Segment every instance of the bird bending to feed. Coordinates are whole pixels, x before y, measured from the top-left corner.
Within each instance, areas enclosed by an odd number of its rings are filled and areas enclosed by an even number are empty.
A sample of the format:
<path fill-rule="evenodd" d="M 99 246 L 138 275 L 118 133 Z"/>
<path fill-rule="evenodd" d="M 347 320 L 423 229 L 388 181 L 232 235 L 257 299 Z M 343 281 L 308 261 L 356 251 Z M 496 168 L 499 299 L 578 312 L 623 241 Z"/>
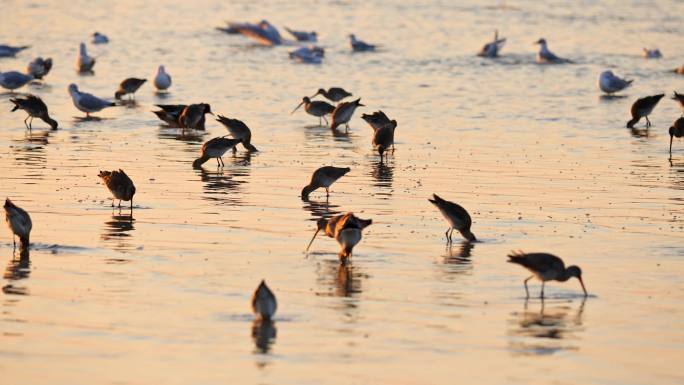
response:
<path fill-rule="evenodd" d="M 390 122 L 374 130 L 374 135 L 372 141 L 373 148 L 377 150 L 381 158 L 381 163 L 383 160 L 383 155 L 389 147 L 394 147 L 394 135 L 397 124 L 397 120 L 391 120 Z"/>
<path fill-rule="evenodd" d="M 117 171 L 100 171 L 98 175 L 103 181 L 113 196 L 112 203 L 112 207 L 114 207 L 114 199 L 118 199 L 119 201 L 118 207 L 121 208 L 121 201 L 130 201 L 130 208 L 133 209 L 133 197 L 136 191 L 136 189 L 133 182 L 125 172 L 121 168 Z"/>
<path fill-rule="evenodd" d="M 542 285 L 540 297 L 544 298 L 544 290 L 545 282 L 553 280 L 564 282 L 572 277 L 576 277 L 580 281 L 585 297 L 588 295 L 582 279 L 582 270 L 577 266 L 570 266 L 566 268 L 562 259 L 554 255 L 546 253 L 531 253 L 515 252 L 508 255 L 508 262 L 518 264 L 526 268 L 534 274 L 527 278 L 524 282 L 527 298 L 529 298 L 529 291 L 526 282 L 535 277 L 542 281 Z"/>
<path fill-rule="evenodd" d="M 185 107 L 180 114 L 178 118 L 178 122 L 180 127 L 185 129 L 186 128 L 190 129 L 205 130 L 205 115 L 208 114 L 214 115 L 211 109 L 209 104 L 203 103 L 197 104 L 191 104 Z"/>
<path fill-rule="evenodd" d="M 160 91 L 166 90 L 171 86 L 172 82 L 171 76 L 165 72 L 165 68 L 164 65 L 160 65 L 154 80 L 154 86 Z"/>
<path fill-rule="evenodd" d="M 468 212 L 460 205 L 443 199 L 435 194 L 433 194 L 433 199 L 427 199 L 436 206 L 450 225 L 445 234 L 447 239 L 447 244 L 453 243 L 452 236 L 453 230 L 455 229 L 460 232 L 465 239 L 471 242 L 477 241 L 475 235 L 471 232 L 472 220 Z"/>
<path fill-rule="evenodd" d="M 675 91 L 673 96 L 672 99 L 677 101 L 682 109 L 682 110 L 684 114 L 684 94 L 680 94 Z"/>
<path fill-rule="evenodd" d="M 644 54 L 642 54 L 644 58 L 659 58 L 663 57 L 661 52 L 658 48 L 650 49 L 645 47 L 642 49 L 643 53 Z"/>
<path fill-rule="evenodd" d="M 218 114 L 217 120 L 225 126 L 229 132 L 232 137 L 236 139 L 241 139 L 242 146 L 247 150 L 253 152 L 259 151 L 251 143 L 251 131 L 247 125 L 243 121 L 236 119 L 232 119 Z M 235 150 L 235 146 L 233 149 Z"/>
<path fill-rule="evenodd" d="M 238 32 L 244 36 L 254 39 L 260 44 L 269 46 L 282 44 L 283 40 L 280 34 L 276 28 L 266 20 L 263 20 L 257 24 L 246 23 L 234 25 Z"/>
<path fill-rule="evenodd" d="M 90 119 L 90 113 L 98 112 L 105 108 L 115 106 L 115 103 L 99 98 L 91 94 L 82 92 L 79 91 L 77 85 L 73 83 L 69 85 L 68 90 L 71 96 L 74 106 L 79 110 L 86 113 L 86 117 Z"/>
<path fill-rule="evenodd" d="M 284 27 L 286 31 L 292 35 L 297 41 L 302 42 L 316 42 L 317 40 L 317 33 L 314 31 L 310 32 L 293 30 L 287 27 Z"/>
<path fill-rule="evenodd" d="M 216 158 L 219 167 L 226 165 L 222 160 L 222 156 L 229 150 L 233 148 L 243 140 L 239 139 L 234 139 L 222 137 L 216 137 L 204 143 L 201 148 L 200 155 L 193 163 L 193 168 L 199 168 L 211 158 Z"/>
<path fill-rule="evenodd" d="M 317 92 L 310 98 L 312 98 L 318 95 L 322 95 L 329 100 L 334 102 L 338 102 L 347 97 L 352 96 L 352 93 L 348 92 L 342 88 L 338 87 L 330 87 L 327 91 L 323 88 L 319 88 Z"/>
<path fill-rule="evenodd" d="M 672 148 L 673 138 L 675 137 L 680 138 L 684 137 L 684 117 L 679 117 L 673 124 L 669 129 L 670 141 L 670 145 L 669 149 L 670 159 L 672 158 Z"/>
<path fill-rule="evenodd" d="M 351 34 L 349 35 L 351 47 L 353 52 L 364 52 L 373 51 L 376 49 L 376 45 L 366 43 L 366 42 L 357 39 L 355 35 Z"/>
<path fill-rule="evenodd" d="M 146 79 L 132 78 L 127 78 L 121 82 L 118 89 L 115 93 L 115 98 L 120 100 L 123 95 L 129 94 L 134 96 L 135 92 L 146 82 Z"/>
<path fill-rule="evenodd" d="M 626 127 L 629 128 L 633 128 L 636 123 L 643 117 L 646 119 L 646 126 L 647 128 L 651 126 L 651 123 L 648 117 L 656 106 L 664 94 L 659 94 L 657 95 L 649 96 L 637 99 L 632 105 L 631 110 L 632 119 L 628 121 Z"/>
<path fill-rule="evenodd" d="M 86 47 L 85 43 L 80 43 L 79 50 L 79 54 L 77 58 L 76 66 L 78 71 L 82 73 L 86 72 L 90 72 L 95 64 L 95 59 L 87 54 Z"/>
<path fill-rule="evenodd" d="M 539 44 L 540 48 L 536 56 L 536 62 L 540 64 L 551 64 L 572 63 L 572 61 L 568 59 L 559 57 L 557 56 L 548 49 L 546 40 L 543 37 L 533 44 Z"/>
<path fill-rule="evenodd" d="M 32 128 L 32 124 L 33 118 L 38 118 L 44 121 L 51 126 L 52 129 L 57 129 L 58 123 L 48 115 L 48 108 L 44 102 L 38 97 L 30 94 L 23 98 L 20 97 L 9 100 L 15 105 L 11 112 L 15 111 L 19 109 L 24 110 L 28 115 L 24 122 L 29 132 Z M 30 119 L 30 122 L 26 122 Z"/>
<path fill-rule="evenodd" d="M 374 131 L 387 125 L 391 123 L 391 121 L 388 117 L 383 111 L 379 110 L 371 114 L 362 114 L 361 118 L 369 124 Z"/>
<path fill-rule="evenodd" d="M 331 125 L 331 129 L 336 129 L 340 124 L 345 124 L 347 130 L 349 127 L 348 123 L 357 107 L 366 105 L 360 104 L 360 98 L 350 102 L 343 102 L 337 105 L 332 113 Z"/>
<path fill-rule="evenodd" d="M 608 70 L 601 73 L 599 77 L 598 84 L 600 89 L 607 94 L 611 94 L 622 90 L 627 88 L 632 85 L 633 80 L 629 80 L 620 78 L 614 75 L 612 71 Z"/>
<path fill-rule="evenodd" d="M 16 71 L 9 71 L 0 73 L 0 84 L 3 88 L 8 89 L 12 92 L 16 89 L 21 88 L 35 78 L 30 74 L 26 74 Z"/>
<path fill-rule="evenodd" d="M 27 249 L 29 245 L 29 239 L 32 226 L 31 218 L 27 212 L 13 203 L 8 197 L 4 205 L 7 225 L 13 234 L 13 244 L 16 249 L 16 241 L 14 236 L 18 236 L 20 240 L 20 249 Z"/>
<path fill-rule="evenodd" d="M 301 47 L 293 51 L 289 52 L 289 58 L 301 63 L 312 64 L 320 64 L 324 55 L 324 49 L 320 47 L 311 45 L 305 47 Z"/>
<path fill-rule="evenodd" d="M 307 252 L 315 239 L 316 235 L 322 230 L 329 237 L 336 239 L 342 248 L 341 248 L 339 256 L 343 264 L 351 256 L 353 247 L 361 240 L 361 231 L 372 224 L 372 219 L 365 220 L 357 217 L 352 213 L 349 213 L 337 215 L 328 219 L 322 218 L 317 221 L 317 229 L 307 247 L 305 252 Z"/>
<path fill-rule="evenodd" d="M 38 57 L 29 63 L 26 69 L 26 73 L 33 76 L 36 79 L 41 79 L 48 74 L 52 66 L 52 59 L 50 58 L 43 59 L 42 57 Z"/>
<path fill-rule="evenodd" d="M 173 127 L 180 127 L 179 117 L 183 111 L 187 106 L 183 104 L 173 105 L 166 105 L 158 104 L 154 106 L 158 106 L 161 110 L 151 111 L 156 114 L 158 118 L 165 122 L 169 125 Z"/>
<path fill-rule="evenodd" d="M 302 102 L 290 113 L 292 114 L 299 108 L 304 104 L 305 111 L 309 114 L 314 116 L 319 117 L 319 125 L 321 125 L 321 117 L 328 125 L 328 122 L 324 115 L 332 114 L 336 107 L 324 101 L 311 101 L 309 97 L 303 97 Z"/>
<path fill-rule="evenodd" d="M 109 42 L 109 40 L 107 36 L 98 32 L 94 32 L 92 35 L 92 43 L 95 44 L 105 44 Z"/>
<path fill-rule="evenodd" d="M 503 46 L 506 40 L 505 38 L 498 38 L 498 30 L 495 30 L 494 39 L 493 41 L 485 44 L 478 53 L 477 56 L 490 58 L 494 58 L 498 57 L 498 53 Z"/>
<path fill-rule="evenodd" d="M 26 49 L 31 47 L 29 46 L 13 46 L 2 44 L 0 44 L 0 57 L 10 57 L 14 56 L 18 53 Z"/>
<path fill-rule="evenodd" d="M 252 298 L 252 308 L 254 313 L 260 318 L 264 320 L 271 320 L 275 313 L 277 308 L 277 302 L 275 296 L 263 279 L 255 291 Z"/>
<path fill-rule="evenodd" d="M 308 199 L 310 193 L 319 188 L 323 187 L 326 191 L 326 197 L 329 197 L 329 188 L 332 184 L 350 171 L 350 168 L 343 168 L 331 166 L 324 166 L 317 169 L 312 175 L 309 184 L 302 189 L 301 196 L 303 200 Z"/>

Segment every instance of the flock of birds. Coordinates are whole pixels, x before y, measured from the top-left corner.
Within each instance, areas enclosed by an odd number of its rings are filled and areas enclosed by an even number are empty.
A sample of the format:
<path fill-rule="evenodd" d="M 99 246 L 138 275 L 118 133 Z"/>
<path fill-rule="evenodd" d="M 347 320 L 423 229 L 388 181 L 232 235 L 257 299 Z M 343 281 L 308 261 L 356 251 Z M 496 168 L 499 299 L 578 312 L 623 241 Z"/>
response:
<path fill-rule="evenodd" d="M 344 125 L 346 131 L 357 108 L 363 106 L 360 98 L 343 102 L 353 94 L 337 86 L 327 89 L 321 88 L 311 96 L 304 96 L 292 113 L 303 106 L 306 113 L 318 118 L 320 126 L 325 121 L 333 131 Z M 575 276 L 580 282 L 584 295 L 588 295 L 582 279 L 582 270 L 576 266 L 566 267 L 561 259 L 552 254 L 515 252 L 508 255 L 509 262 L 521 265 L 531 271 L 532 275 L 524 281 L 525 291 L 529 298 L 527 283 L 534 276 L 542 282 L 541 295 L 543 299 L 545 282 L 553 280 L 564 282 Z M 307 253 L 320 230 L 340 244 L 339 258 L 342 264 L 349 263 L 354 247 L 361 241 L 363 230 L 372 224 L 372 219 L 362 219 L 350 212 L 318 220 L 316 230 L 306 249 Z M 197 169 L 213 157 L 220 167 L 224 166 L 222 156 L 240 144 L 249 152 L 259 151 L 252 143 L 251 129 L 240 120 L 218 115 L 216 120 L 226 127 L 231 137 L 224 136 L 213 138 L 202 145 L 199 157 L 191 163 Z M 167 125 L 185 130 L 205 130 L 206 114 L 214 115 L 208 103 L 157 105 L 159 109 L 153 112 Z M 467 210 L 455 202 L 451 202 L 434 194 L 429 200 L 442 214 L 449 226 L 445 234 L 447 245 L 453 242 L 453 230 L 458 231 L 467 242 L 478 242 L 471 230 L 472 220 Z M 374 132 L 372 143 L 382 162 L 390 148 L 394 149 L 394 138 L 397 122 L 380 110 L 370 114 L 362 114 L 361 118 L 371 126 Z M 230 34 L 241 34 L 265 45 L 293 44 L 281 36 L 278 30 L 266 20 L 256 23 L 231 23 L 217 29 Z M 13 92 L 32 81 L 46 77 L 52 66 L 52 59 L 39 57 L 29 63 L 25 72 L 16 71 L 0 72 L 0 86 Z M 30 215 L 7 198 L 4 205 L 7 224 L 12 233 L 15 250 L 18 236 L 21 250 L 28 250 L 32 223 Z M 100 171 L 99 176 L 112 195 L 112 208 L 116 199 L 120 210 L 122 201 L 130 201 L 131 213 L 136 189 L 132 180 L 122 169 L 110 171 Z M 29 94 L 11 99 L 15 110 L 24 110 L 27 114 L 24 124 L 30 132 L 34 118 L 40 118 L 53 129 L 58 129 L 58 122 L 50 117 L 47 105 L 40 97 Z M 301 191 L 301 198 L 306 201 L 315 190 L 323 188 L 328 198 L 331 185 L 350 171 L 348 167 L 323 166 L 313 172 L 309 182 Z M 90 114 L 118 105 L 116 102 L 81 91 L 75 83 L 67 87 L 75 108 L 86 113 L 85 119 L 98 119 Z M 277 308 L 275 296 L 263 280 L 254 293 L 252 300 L 253 310 L 261 320 L 271 320 Z M 640 98 L 633 103 L 631 110 L 632 119 L 626 125 L 631 129 L 642 118 L 646 118 L 646 128 L 650 126 L 649 116 L 664 94 Z M 629 87 L 633 81 L 617 77 L 610 70 L 600 74 L 598 85 L 603 92 L 611 95 Z M 324 49 L 313 44 L 300 47 L 288 54 L 291 58 L 308 63 L 319 63 L 324 55 Z M 542 38 L 536 42 L 540 47 L 535 60 L 541 64 L 574 63 L 570 59 L 559 57 L 549 50 L 547 41 Z M 132 99 L 136 91 L 145 84 L 146 79 L 128 78 L 121 82 L 114 94 L 116 101 L 127 95 Z M 495 30 L 494 39 L 483 46 L 477 55 L 488 58 L 497 58 L 506 41 Z M 93 72 L 96 59 L 88 55 L 86 44 L 81 42 L 75 68 L 81 73 Z M 172 84 L 171 77 L 161 64 L 153 81 L 158 92 L 166 92 Z M 349 38 L 352 52 L 373 52 L 379 46 L 361 41 L 352 34 Z M 670 128 L 670 159 L 672 155 L 672 139 L 684 137 L 684 117 L 679 117 Z M 313 43 L 317 41 L 317 33 L 286 29 L 298 42 Z M 0 45 L 0 57 L 14 56 L 29 47 Z M 90 40 L 94 44 L 108 44 L 109 38 L 96 31 Z M 662 56 L 659 50 L 644 49 L 644 56 L 649 58 Z M 675 92 L 673 97 L 684 108 L 684 95 Z M 684 74 L 684 66 L 674 71 Z M 328 100 L 313 100 L 319 95 Z"/>

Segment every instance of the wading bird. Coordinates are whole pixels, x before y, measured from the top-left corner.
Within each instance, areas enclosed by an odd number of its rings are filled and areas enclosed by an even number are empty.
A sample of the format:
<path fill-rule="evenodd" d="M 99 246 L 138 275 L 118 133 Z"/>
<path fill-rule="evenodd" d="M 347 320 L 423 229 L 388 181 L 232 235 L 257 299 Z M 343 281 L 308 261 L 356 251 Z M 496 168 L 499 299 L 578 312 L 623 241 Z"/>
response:
<path fill-rule="evenodd" d="M 48 108 L 44 102 L 39 97 L 32 95 L 28 95 L 24 98 L 19 97 L 9 100 L 16 105 L 14 107 L 11 111 L 15 111 L 19 109 L 24 110 L 28 115 L 24 122 L 29 132 L 32 128 L 32 124 L 33 118 L 38 118 L 44 121 L 51 126 L 52 129 L 57 129 L 58 123 L 48 115 Z"/>
<path fill-rule="evenodd" d="M 640 98 L 634 102 L 631 108 L 632 119 L 626 123 L 626 128 L 633 128 L 634 126 L 642 117 L 646 119 L 646 126 L 647 128 L 651 126 L 651 123 L 648 117 L 661 99 L 665 94 L 659 94 L 657 95 L 649 96 Z"/>
<path fill-rule="evenodd" d="M 331 166 L 324 166 L 317 169 L 312 175 L 309 184 L 302 189 L 301 196 L 303 200 L 308 199 L 310 193 L 319 188 L 323 187 L 326 191 L 326 198 L 329 197 L 329 187 L 336 181 L 350 171 L 350 168 L 342 168 Z"/>
<path fill-rule="evenodd" d="M 115 93 L 115 98 L 120 100 L 122 96 L 128 94 L 134 96 L 135 92 L 146 82 L 146 79 L 132 78 L 127 78 L 121 82 L 118 89 Z"/>
<path fill-rule="evenodd" d="M 229 150 L 233 148 L 243 140 L 239 139 L 234 139 L 222 137 L 216 137 L 204 143 L 201 148 L 200 155 L 193 163 L 193 168 L 199 168 L 207 161 L 212 158 L 216 158 L 219 167 L 225 165 L 221 157 Z"/>
<path fill-rule="evenodd" d="M 446 232 L 447 244 L 453 243 L 452 236 L 453 230 L 455 229 L 460 232 L 465 239 L 471 242 L 477 241 L 475 235 L 471 232 L 472 220 L 468 212 L 461 206 L 453 202 L 447 201 L 443 199 L 435 194 L 433 194 L 433 199 L 427 199 L 437 207 L 449 224 L 449 228 Z"/>
<path fill-rule="evenodd" d="M 247 125 L 243 121 L 236 119 L 232 119 L 221 115 L 217 115 L 217 120 L 225 126 L 229 132 L 232 137 L 236 139 L 240 139 L 243 147 L 247 150 L 253 152 L 259 151 L 251 143 L 251 131 Z M 235 146 L 233 149 L 235 150 Z"/>
<path fill-rule="evenodd" d="M 360 103 L 360 98 L 350 102 L 342 102 L 336 106 L 332 113 L 331 124 L 331 129 L 336 129 L 340 125 L 345 124 L 347 131 L 349 127 L 349 122 L 356 108 L 364 105 Z"/>
<path fill-rule="evenodd" d="M 260 319 L 267 320 L 271 320 L 275 313 L 277 308 L 277 302 L 275 296 L 263 279 L 253 294 L 251 303 L 253 311 Z"/>
<path fill-rule="evenodd" d="M 542 281 L 542 285 L 540 297 L 544 298 L 544 290 L 545 282 L 553 280 L 564 282 L 572 277 L 576 277 L 580 281 L 585 297 L 588 295 L 583 282 L 581 269 L 577 266 L 570 266 L 566 268 L 562 259 L 554 255 L 546 253 L 531 253 L 515 252 L 508 255 L 508 262 L 518 264 L 526 268 L 534 274 L 526 279 L 524 283 L 527 297 L 529 298 L 529 292 L 527 283 L 531 278 L 535 277 Z"/>
<path fill-rule="evenodd" d="M 103 181 L 113 196 L 112 203 L 112 207 L 114 207 L 114 199 L 118 199 L 119 201 L 118 207 L 121 208 L 121 201 L 130 201 L 130 208 L 133 209 L 133 197 L 136 191 L 136 189 L 130 177 L 121 169 L 110 171 L 100 171 L 98 175 Z"/>
<path fill-rule="evenodd" d="M 321 125 L 321 117 L 328 125 L 328 122 L 324 115 L 332 114 L 335 109 L 335 107 L 326 102 L 322 101 L 311 101 L 309 97 L 303 97 L 302 101 L 291 113 L 291 114 L 295 112 L 298 108 L 304 105 L 305 111 L 309 114 L 314 116 L 319 117 L 319 125 Z"/>
<path fill-rule="evenodd" d="M 24 210 L 16 205 L 7 197 L 4 206 L 6 217 L 6 221 L 8 228 L 12 231 L 14 248 L 16 249 L 16 241 L 14 237 L 18 236 L 20 240 L 20 248 L 24 250 L 28 249 L 30 233 L 32 228 L 32 222 L 28 213 Z"/>

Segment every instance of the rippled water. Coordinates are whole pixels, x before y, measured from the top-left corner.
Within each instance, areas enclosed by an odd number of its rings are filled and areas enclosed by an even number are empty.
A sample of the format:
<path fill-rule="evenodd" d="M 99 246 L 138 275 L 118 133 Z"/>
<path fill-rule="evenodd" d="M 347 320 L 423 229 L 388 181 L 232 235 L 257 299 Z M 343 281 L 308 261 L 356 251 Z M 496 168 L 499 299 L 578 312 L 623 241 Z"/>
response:
<path fill-rule="evenodd" d="M 684 346 L 684 247 L 684 142 L 675 140 L 673 163 L 668 162 L 668 127 L 681 113 L 674 101 L 664 98 L 651 117 L 650 132 L 624 129 L 632 100 L 645 95 L 684 89 L 684 79 L 666 71 L 681 65 L 682 2 L 497 2 L 458 4 L 437 1 L 156 3 L 80 1 L 42 3 L 3 1 L 2 43 L 33 45 L 15 58 L 0 59 L 0 70 L 23 69 L 34 56 L 52 56 L 55 66 L 44 82 L 19 90 L 42 96 L 61 128 L 47 133 L 37 119 L 32 136 L 25 133 L 22 113 L 10 113 L 9 94 L 0 96 L 0 192 L 30 212 L 34 223 L 30 259 L 14 255 L 8 230 L 0 240 L 4 263 L 0 348 L 0 372 L 13 383 L 205 384 L 210 383 L 316 384 L 381 383 L 511 383 L 608 384 L 683 383 L 679 364 Z M 227 131 L 212 120 L 206 134 L 184 135 L 161 126 L 151 111 L 156 103 L 209 102 L 215 112 L 244 120 L 251 128 L 258 153 L 227 155 L 223 170 L 210 160 L 201 171 L 190 166 L 202 142 Z M 213 29 L 225 20 L 254 21 L 264 18 L 279 26 L 317 30 L 327 51 L 322 66 L 293 64 L 287 60 L 288 47 L 263 48 Z M 522 282 L 528 272 L 505 262 L 508 251 L 549 251 L 582 268 L 590 297 L 583 302 L 578 281 L 547 284 L 547 300 L 525 300 Z M 111 97 L 120 81 L 131 76 L 152 78 L 159 64 L 165 64 L 174 81 L 169 95 L 155 95 L 149 82 L 137 93 L 135 106 L 111 108 L 98 114 L 103 120 L 82 122 L 65 89 L 71 82 L 98 96 Z M 335 134 L 301 111 L 288 115 L 303 96 L 328 86 L 343 86 L 368 105 L 356 113 L 348 134 Z M 319 236 L 307 258 L 303 252 L 319 216 L 348 211 L 373 219 L 348 268 L 339 266 L 335 241 Z M 434 192 L 461 203 L 474 217 L 473 231 L 482 242 L 444 247 L 445 221 L 426 199 Z M 370 146 L 372 130 L 358 117 L 380 108 L 398 121 L 395 151 L 383 165 Z M 97 176 L 99 170 L 120 168 L 130 175 L 138 188 L 133 214 L 110 208 L 109 194 Z M 312 171 L 325 163 L 353 169 L 333 186 L 329 201 L 318 191 L 305 203 L 298 196 Z M 262 277 L 273 287 L 280 306 L 273 328 L 253 321 L 248 301 Z M 78 44 L 96 29 L 110 36 L 111 44 L 88 47 L 97 60 L 94 76 L 78 76 L 73 68 Z M 595 84 L 604 68 L 636 80 L 625 98 L 601 99 Z M 575 59 L 577 65 L 535 66 L 533 42 L 543 35 L 557 54 Z M 500 60 L 490 61 L 473 56 L 497 27 L 508 40 Z M 377 54 L 350 54 L 345 36 L 351 32 L 383 47 Z M 642 46 L 659 46 L 665 58 L 651 61 L 639 57 Z"/>

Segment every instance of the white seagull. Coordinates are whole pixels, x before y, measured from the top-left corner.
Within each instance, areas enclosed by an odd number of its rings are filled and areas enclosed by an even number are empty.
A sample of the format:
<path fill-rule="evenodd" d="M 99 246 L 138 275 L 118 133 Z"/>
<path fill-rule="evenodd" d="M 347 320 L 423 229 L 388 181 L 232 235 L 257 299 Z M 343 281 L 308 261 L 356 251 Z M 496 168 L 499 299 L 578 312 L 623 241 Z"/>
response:
<path fill-rule="evenodd" d="M 601 73 L 598 82 L 599 87 L 604 93 L 611 94 L 620 91 L 631 86 L 633 80 L 631 79 L 629 80 L 620 78 L 614 75 L 612 71 L 608 70 Z"/>
<path fill-rule="evenodd" d="M 171 86 L 172 82 L 171 78 L 169 74 L 165 72 L 165 68 L 163 64 L 158 67 L 158 71 L 154 79 L 154 84 L 156 88 L 160 91 L 166 90 Z"/>
<path fill-rule="evenodd" d="M 79 92 L 77 85 L 73 83 L 69 85 L 68 89 L 75 107 L 79 110 L 86 113 L 86 117 L 90 119 L 90 113 L 98 112 L 107 107 L 115 106 L 115 103 L 102 99 L 88 93 Z"/>
<path fill-rule="evenodd" d="M 485 44 L 478 53 L 478 56 L 482 57 L 493 58 L 497 57 L 499 51 L 503 46 L 506 40 L 505 38 L 499 39 L 498 36 L 498 30 L 495 30 L 494 40 L 491 42 Z"/>
<path fill-rule="evenodd" d="M 9 71 L 7 72 L 0 72 L 0 85 L 4 88 L 8 89 L 13 92 L 14 90 L 19 88 L 25 85 L 35 78 L 30 74 L 26 74 L 16 71 Z"/>
<path fill-rule="evenodd" d="M 87 54 L 86 47 L 85 43 L 81 42 L 79 49 L 79 54 L 77 58 L 76 67 L 79 72 L 87 72 L 92 71 L 92 69 L 95 64 L 95 59 Z"/>
<path fill-rule="evenodd" d="M 540 49 L 536 56 L 536 62 L 540 64 L 551 63 L 551 64 L 572 63 L 572 61 L 568 59 L 559 57 L 557 56 L 548 49 L 546 40 L 543 37 L 533 44 L 540 44 Z"/>

